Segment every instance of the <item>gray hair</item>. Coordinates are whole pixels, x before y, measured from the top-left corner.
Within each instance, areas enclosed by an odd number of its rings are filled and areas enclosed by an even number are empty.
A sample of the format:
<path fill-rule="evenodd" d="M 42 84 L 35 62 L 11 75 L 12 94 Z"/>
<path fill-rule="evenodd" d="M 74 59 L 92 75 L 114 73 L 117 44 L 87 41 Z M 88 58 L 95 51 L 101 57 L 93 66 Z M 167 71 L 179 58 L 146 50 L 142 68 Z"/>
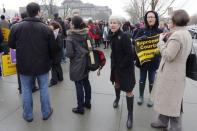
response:
<path fill-rule="evenodd" d="M 116 21 L 121 25 L 122 25 L 124 18 L 122 16 L 118 16 L 112 15 L 109 17 L 109 24 L 110 22 L 110 21 L 115 20 Z"/>

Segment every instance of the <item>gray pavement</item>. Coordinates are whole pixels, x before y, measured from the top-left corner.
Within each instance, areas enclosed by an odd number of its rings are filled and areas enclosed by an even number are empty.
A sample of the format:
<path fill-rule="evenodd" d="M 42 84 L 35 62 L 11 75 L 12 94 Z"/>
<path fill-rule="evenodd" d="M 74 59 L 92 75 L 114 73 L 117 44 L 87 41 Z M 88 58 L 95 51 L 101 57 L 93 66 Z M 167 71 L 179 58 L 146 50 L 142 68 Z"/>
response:
<path fill-rule="evenodd" d="M 34 101 L 34 122 L 28 123 L 22 119 L 22 112 L 21 97 L 18 93 L 17 87 L 18 88 L 16 75 L 11 76 L 0 79 L 0 131 L 127 131 L 126 125 L 127 113 L 127 109 L 125 95 L 123 92 L 121 98 L 118 109 L 113 109 L 112 104 L 115 97 L 113 87 L 109 80 L 110 72 L 109 51 L 106 51 L 107 57 L 107 63 L 101 72 L 101 76 L 97 77 L 95 72 L 90 74 L 90 79 L 92 87 L 92 110 L 85 110 L 85 115 L 78 115 L 72 113 L 71 109 L 76 106 L 76 99 L 75 88 L 74 83 L 69 80 L 68 67 L 68 63 L 62 65 L 64 73 L 64 81 L 58 84 L 57 86 L 50 88 L 51 101 L 54 112 L 51 118 L 47 121 L 43 121 L 40 110 L 39 92 L 33 93 Z M 183 130 L 184 131 L 197 131 L 197 82 L 187 79 L 186 87 L 187 86 L 184 98 Z M 146 106 L 147 98 L 149 97 L 148 92 L 148 86 L 146 86 L 145 102 L 142 106 L 138 106 L 136 103 L 138 95 L 138 82 L 134 90 L 135 95 L 134 118 L 134 126 L 132 131 L 160 131 L 154 129 L 150 127 L 150 123 L 156 119 L 156 114 L 153 109 Z M 136 80 L 139 81 L 139 71 L 140 70 L 136 69 Z"/>

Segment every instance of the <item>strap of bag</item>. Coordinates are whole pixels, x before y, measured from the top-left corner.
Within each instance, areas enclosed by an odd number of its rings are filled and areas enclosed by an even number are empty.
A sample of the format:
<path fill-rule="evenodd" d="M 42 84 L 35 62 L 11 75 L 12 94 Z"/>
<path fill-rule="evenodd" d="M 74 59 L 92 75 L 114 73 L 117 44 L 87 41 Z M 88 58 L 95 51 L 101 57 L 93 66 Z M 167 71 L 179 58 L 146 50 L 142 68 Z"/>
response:
<path fill-rule="evenodd" d="M 191 53 L 192 53 L 193 50 L 196 56 L 196 52 L 194 46 L 194 40 L 192 40 L 192 45 L 190 54 Z"/>
<path fill-rule="evenodd" d="M 93 53 L 91 44 L 90 40 L 87 40 L 88 50 L 91 52 L 89 53 L 91 64 L 95 64 L 94 54 Z"/>

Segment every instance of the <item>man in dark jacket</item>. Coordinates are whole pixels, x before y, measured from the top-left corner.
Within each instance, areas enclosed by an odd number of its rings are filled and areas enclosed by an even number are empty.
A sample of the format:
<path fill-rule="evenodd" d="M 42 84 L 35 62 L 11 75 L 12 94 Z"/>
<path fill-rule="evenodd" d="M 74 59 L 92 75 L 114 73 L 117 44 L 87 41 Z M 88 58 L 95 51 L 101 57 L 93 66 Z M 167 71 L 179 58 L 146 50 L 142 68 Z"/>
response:
<path fill-rule="evenodd" d="M 53 111 L 51 107 L 50 102 L 48 90 L 48 81 L 49 71 L 51 67 L 51 62 L 52 58 L 58 50 L 58 46 L 55 44 L 55 40 L 53 32 L 50 28 L 41 21 L 39 17 L 40 11 L 40 6 L 36 3 L 31 2 L 27 5 L 26 9 L 29 17 L 26 18 L 21 22 L 14 25 L 13 26 L 10 33 L 8 44 L 10 48 L 16 49 L 17 67 L 18 73 L 20 74 L 22 89 L 23 111 L 23 118 L 28 122 L 33 122 L 33 109 L 32 90 L 32 85 L 33 77 L 37 78 L 40 90 L 41 109 L 43 120 L 47 120 L 51 115 Z"/>

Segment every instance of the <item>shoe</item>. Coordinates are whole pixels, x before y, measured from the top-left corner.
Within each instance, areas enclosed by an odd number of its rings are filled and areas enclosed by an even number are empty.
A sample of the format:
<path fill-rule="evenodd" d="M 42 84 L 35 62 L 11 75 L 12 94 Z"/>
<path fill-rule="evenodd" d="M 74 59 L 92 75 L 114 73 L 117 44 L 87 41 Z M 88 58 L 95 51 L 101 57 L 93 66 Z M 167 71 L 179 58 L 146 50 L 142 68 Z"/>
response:
<path fill-rule="evenodd" d="M 167 129 L 167 126 L 165 125 L 160 124 L 162 123 L 157 122 L 153 122 L 152 124 L 151 122 L 151 127 L 155 128 L 160 129 L 162 128 Z"/>
<path fill-rule="evenodd" d="M 32 90 L 32 94 L 33 93 L 39 90 L 39 88 L 35 86 Z"/>
<path fill-rule="evenodd" d="M 113 108 L 118 108 L 119 104 L 119 100 L 117 99 L 115 99 L 113 103 Z"/>
<path fill-rule="evenodd" d="M 23 119 L 28 122 L 32 122 L 33 120 L 33 118 L 29 119 L 27 119 L 27 118 L 23 116 Z"/>
<path fill-rule="evenodd" d="M 48 116 L 44 118 L 43 116 L 43 120 L 48 120 L 51 116 L 53 113 L 53 109 L 51 107 L 51 111 Z"/>
<path fill-rule="evenodd" d="M 51 87 L 57 84 L 58 83 L 51 83 L 50 82 L 49 87 Z"/>
<path fill-rule="evenodd" d="M 142 105 L 144 101 L 144 98 L 141 96 L 140 96 L 137 103 L 138 105 Z"/>
<path fill-rule="evenodd" d="M 84 107 L 88 109 L 91 109 L 91 103 L 84 103 Z"/>
<path fill-rule="evenodd" d="M 84 110 L 82 109 L 77 108 L 73 108 L 72 111 L 74 113 L 83 115 L 84 114 Z"/>
<path fill-rule="evenodd" d="M 33 121 L 33 118 L 29 119 L 28 119 L 24 117 L 23 118 L 26 122 L 30 122 L 29 123 Z"/>
<path fill-rule="evenodd" d="M 59 79 L 58 81 L 62 82 L 64 79 Z"/>
<path fill-rule="evenodd" d="M 149 98 L 147 105 L 147 107 L 153 107 L 153 101 Z"/>

